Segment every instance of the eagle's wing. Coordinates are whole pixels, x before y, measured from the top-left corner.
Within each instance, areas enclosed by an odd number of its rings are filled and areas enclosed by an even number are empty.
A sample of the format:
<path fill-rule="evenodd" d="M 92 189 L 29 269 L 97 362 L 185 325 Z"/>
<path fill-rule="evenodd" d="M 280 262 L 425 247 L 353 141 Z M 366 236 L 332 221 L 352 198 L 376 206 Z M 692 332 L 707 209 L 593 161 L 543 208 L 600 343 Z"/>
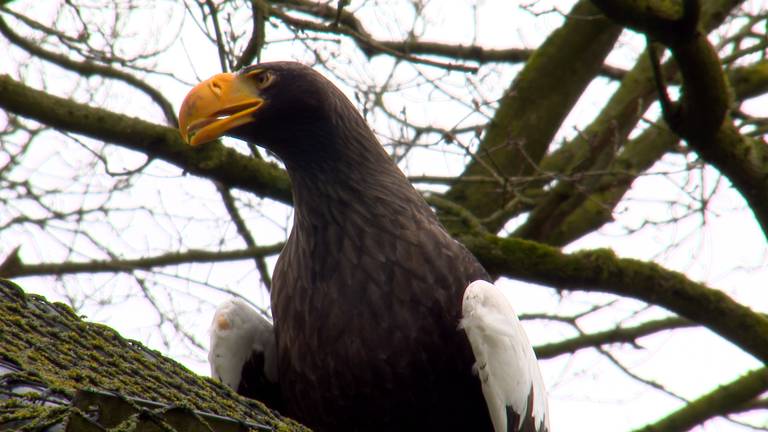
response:
<path fill-rule="evenodd" d="M 210 330 L 211 339 L 208 359 L 211 367 L 211 375 L 242 395 L 260 400 L 273 409 L 280 409 L 280 395 L 277 380 L 277 365 L 275 335 L 272 324 L 255 310 L 239 299 L 231 299 L 220 305 L 217 309 Z"/>
<path fill-rule="evenodd" d="M 495 431 L 500 432 L 541 432 L 549 430 L 546 392 L 535 355 L 522 326 L 510 303 L 497 287 L 489 282 L 478 280 L 468 285 L 463 298 L 463 316 L 460 325 L 465 331 L 472 347 L 476 362 L 475 367 L 479 377 Z"/>

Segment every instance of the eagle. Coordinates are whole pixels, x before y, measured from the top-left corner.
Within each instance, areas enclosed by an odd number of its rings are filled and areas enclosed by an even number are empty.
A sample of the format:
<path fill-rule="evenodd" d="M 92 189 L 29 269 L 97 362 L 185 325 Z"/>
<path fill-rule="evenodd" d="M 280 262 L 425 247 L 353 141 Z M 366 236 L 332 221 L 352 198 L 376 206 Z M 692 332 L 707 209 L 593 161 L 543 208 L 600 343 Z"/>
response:
<path fill-rule="evenodd" d="M 198 146 L 226 135 L 260 145 L 281 159 L 291 180 L 294 211 L 293 227 L 274 269 L 271 296 L 274 331 L 253 323 L 254 316 L 238 306 L 223 305 L 214 318 L 211 355 L 213 372 L 238 392 L 264 384 L 284 413 L 319 431 L 549 431 L 546 394 L 534 353 L 514 310 L 484 268 L 469 251 L 449 235 L 427 203 L 384 150 L 363 117 L 339 89 L 314 69 L 296 62 L 272 62 L 250 66 L 238 72 L 218 74 L 196 85 L 187 95 L 179 112 L 180 134 L 189 145 Z"/>

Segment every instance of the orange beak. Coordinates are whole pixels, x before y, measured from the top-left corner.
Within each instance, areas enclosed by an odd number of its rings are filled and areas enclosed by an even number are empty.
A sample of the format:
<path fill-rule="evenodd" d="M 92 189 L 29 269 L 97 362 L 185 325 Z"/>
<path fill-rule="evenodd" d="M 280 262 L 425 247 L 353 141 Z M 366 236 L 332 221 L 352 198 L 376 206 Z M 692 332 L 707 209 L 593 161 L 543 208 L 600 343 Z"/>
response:
<path fill-rule="evenodd" d="M 196 85 L 187 95 L 182 104 L 179 115 L 179 129 L 182 137 L 190 146 L 197 146 L 216 139 L 226 134 L 229 130 L 253 121 L 252 114 L 258 110 L 264 103 L 264 99 L 260 97 L 257 88 L 248 77 L 227 73 L 220 73 Z"/>

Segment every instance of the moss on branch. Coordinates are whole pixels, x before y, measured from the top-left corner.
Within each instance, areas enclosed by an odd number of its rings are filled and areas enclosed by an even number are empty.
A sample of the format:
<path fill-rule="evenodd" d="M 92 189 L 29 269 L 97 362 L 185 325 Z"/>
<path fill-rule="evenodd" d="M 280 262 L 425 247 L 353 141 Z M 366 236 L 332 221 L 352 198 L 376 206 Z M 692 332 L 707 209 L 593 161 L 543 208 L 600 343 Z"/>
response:
<path fill-rule="evenodd" d="M 764 367 L 750 372 L 729 383 L 719 387 L 711 392 L 687 404 L 682 408 L 672 413 L 655 423 L 636 430 L 635 432 L 682 432 L 687 431 L 713 417 L 738 412 L 740 408 L 760 395 L 768 388 L 768 368 Z"/>
<path fill-rule="evenodd" d="M 514 191 L 505 190 L 503 177 L 530 175 L 546 153 L 558 128 L 586 87 L 598 73 L 620 33 L 620 27 L 600 16 L 600 12 L 587 1 L 580 1 L 572 10 L 563 26 L 551 34 L 548 38 L 533 54 L 501 100 L 498 108 L 488 127 L 475 157 L 468 165 L 463 174 L 469 176 L 495 176 L 501 180 L 495 184 L 462 183 L 460 178 L 447 194 L 447 198 L 458 203 L 481 218 L 490 216 L 514 196 Z M 487 228 L 492 231 L 498 230 L 506 220 L 502 219 Z"/>
<path fill-rule="evenodd" d="M 768 60 L 764 59 L 751 65 L 731 69 L 728 73 L 729 80 L 734 92 L 737 101 L 741 101 L 768 93 Z"/>
<path fill-rule="evenodd" d="M 90 137 L 146 154 L 150 159 L 160 159 L 177 166 L 183 170 L 235 187 L 251 191 L 258 195 L 286 203 L 291 203 L 290 183 L 286 172 L 274 164 L 261 161 L 241 154 L 216 142 L 195 150 L 184 143 L 176 129 L 162 126 L 139 119 L 82 104 L 29 87 L 5 75 L 0 75 L 0 107 L 10 112 L 62 130 Z"/>
<path fill-rule="evenodd" d="M 559 290 L 580 290 L 610 293 L 633 298 L 663 307 L 687 319 L 698 322 L 762 361 L 768 363 L 768 318 L 733 300 L 727 294 L 690 280 L 680 273 L 668 270 L 656 264 L 618 257 L 610 250 L 602 249 L 566 254 L 555 248 L 534 242 L 512 238 L 502 238 L 489 235 L 461 238 L 464 243 L 492 274 L 551 286 Z"/>
<path fill-rule="evenodd" d="M 599 1 L 594 2 L 610 17 L 618 23 L 647 34 L 650 38 L 661 41 L 669 47 L 680 71 L 682 86 L 682 95 L 679 102 L 673 104 L 668 98 L 661 73 L 657 73 L 657 81 L 665 120 L 671 129 L 682 138 L 708 163 L 720 170 L 734 185 L 747 201 L 761 226 L 764 235 L 768 238 L 768 154 L 763 143 L 742 136 L 727 116 L 730 94 L 725 76 L 717 53 L 699 27 L 707 29 L 723 15 L 717 12 L 734 7 L 730 2 L 718 2 L 719 8 L 709 8 L 702 16 L 699 2 L 695 0 L 682 1 L 682 11 L 672 13 L 666 2 L 652 1 Z M 742 95 L 749 95 L 764 88 L 759 78 L 764 72 L 759 63 L 747 73 L 735 76 L 741 79 Z M 598 219 L 603 215 L 599 212 L 588 212 L 587 216 Z"/>

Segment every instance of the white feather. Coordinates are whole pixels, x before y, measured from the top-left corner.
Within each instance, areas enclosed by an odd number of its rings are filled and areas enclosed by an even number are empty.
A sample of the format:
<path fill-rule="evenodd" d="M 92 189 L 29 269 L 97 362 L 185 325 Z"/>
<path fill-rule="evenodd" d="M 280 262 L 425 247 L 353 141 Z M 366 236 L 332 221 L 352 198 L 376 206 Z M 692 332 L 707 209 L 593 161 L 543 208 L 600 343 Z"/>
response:
<path fill-rule="evenodd" d="M 535 355 L 522 326 L 511 305 L 498 287 L 485 281 L 479 280 L 470 284 L 465 291 L 463 299 L 463 317 L 459 326 L 466 332 L 476 359 L 475 368 L 481 381 L 483 391 L 495 431 L 500 432 L 507 432 L 507 406 L 522 416 L 528 409 L 532 410 L 536 430 L 549 430 L 546 392 Z M 533 408 L 528 408 L 528 400 L 531 389 L 533 393 Z M 511 430 L 518 430 L 522 424 L 512 425 Z"/>
<path fill-rule="evenodd" d="M 216 310 L 210 330 L 210 348 L 208 357 L 212 376 L 236 391 L 239 385 L 243 366 L 254 351 L 263 352 L 265 360 L 264 372 L 267 378 L 273 382 L 277 381 L 276 351 L 273 326 L 270 322 L 240 299 L 231 299 L 220 305 Z"/>

